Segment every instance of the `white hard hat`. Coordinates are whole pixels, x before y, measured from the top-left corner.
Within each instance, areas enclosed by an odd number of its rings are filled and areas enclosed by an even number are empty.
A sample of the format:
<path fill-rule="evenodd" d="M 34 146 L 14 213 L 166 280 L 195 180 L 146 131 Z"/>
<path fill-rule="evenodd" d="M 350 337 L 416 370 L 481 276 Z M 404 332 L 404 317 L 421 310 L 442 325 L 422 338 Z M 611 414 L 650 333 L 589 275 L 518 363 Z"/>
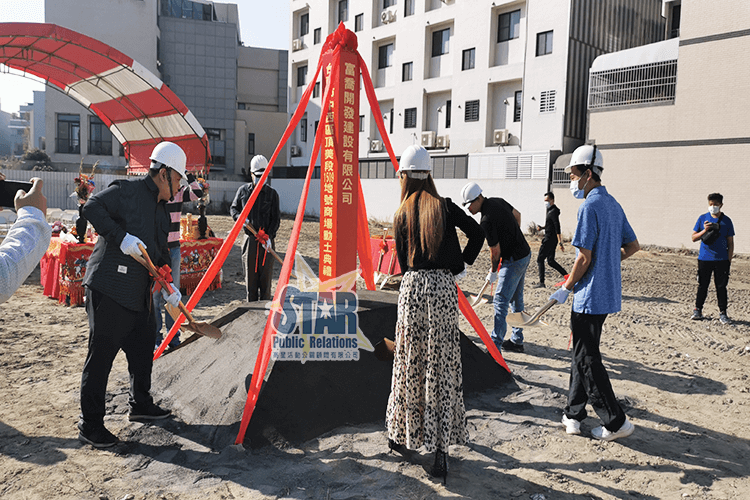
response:
<path fill-rule="evenodd" d="M 474 182 L 469 182 L 463 187 L 461 191 L 462 201 L 463 207 L 468 205 L 475 200 L 482 194 L 482 190 L 478 184 Z"/>
<path fill-rule="evenodd" d="M 182 148 L 176 144 L 168 141 L 164 141 L 157 145 L 152 152 L 150 159 L 166 166 L 174 170 L 180 174 L 182 178 L 187 179 L 186 170 L 186 155 Z"/>
<path fill-rule="evenodd" d="M 264 172 L 268 165 L 268 161 L 265 156 L 261 155 L 255 155 L 251 160 L 250 167 L 251 173 L 255 174 Z"/>
<path fill-rule="evenodd" d="M 570 161 L 568 165 L 564 170 L 565 173 L 570 173 L 573 166 L 582 166 L 586 168 L 591 168 L 594 173 L 601 175 L 603 167 L 603 158 L 601 152 L 597 149 L 595 145 L 584 145 L 577 148 L 573 153 Z"/>
<path fill-rule="evenodd" d="M 415 145 L 411 145 L 404 151 L 399 162 L 399 170 L 407 172 L 410 171 L 418 171 L 431 172 L 430 156 L 426 149 L 421 146 Z"/>

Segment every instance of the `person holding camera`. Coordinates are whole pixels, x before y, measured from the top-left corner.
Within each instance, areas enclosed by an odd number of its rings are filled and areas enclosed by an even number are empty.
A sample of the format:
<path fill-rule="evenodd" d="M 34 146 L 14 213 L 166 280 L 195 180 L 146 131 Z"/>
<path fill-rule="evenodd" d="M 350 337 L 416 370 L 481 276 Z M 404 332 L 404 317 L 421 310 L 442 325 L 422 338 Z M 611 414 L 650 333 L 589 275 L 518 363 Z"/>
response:
<path fill-rule="evenodd" d="M 708 197 L 709 211 L 699 217 L 694 227 L 692 237 L 692 242 L 701 241 L 698 262 L 698 289 L 695 306 L 691 320 L 703 320 L 702 310 L 705 302 L 712 273 L 714 277 L 714 281 L 720 313 L 719 319 L 722 324 L 731 324 L 727 311 L 728 302 L 727 289 L 731 262 L 734 252 L 734 228 L 731 219 L 722 212 L 723 202 L 723 196 L 719 193 L 710 193 Z"/>
<path fill-rule="evenodd" d="M 42 192 L 43 181 L 39 178 L 31 178 L 32 188 L 27 192 L 20 190 L 15 194 L 14 203 L 18 217 L 7 233 L 0 246 L 0 303 L 7 301 L 26 279 L 37 265 L 49 246 L 52 229 L 46 221 L 47 200 Z M 5 176 L 0 172 L 0 180 L 4 182 Z"/>

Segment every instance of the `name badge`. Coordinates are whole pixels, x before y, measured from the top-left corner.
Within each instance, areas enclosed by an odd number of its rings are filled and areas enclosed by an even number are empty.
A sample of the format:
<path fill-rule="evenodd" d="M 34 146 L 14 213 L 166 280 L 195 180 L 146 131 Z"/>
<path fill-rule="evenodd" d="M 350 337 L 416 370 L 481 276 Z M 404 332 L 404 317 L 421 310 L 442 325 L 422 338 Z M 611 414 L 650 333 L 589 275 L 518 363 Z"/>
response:
<path fill-rule="evenodd" d="M 127 266 L 121 265 L 119 265 L 117 270 L 118 272 L 123 274 L 127 274 Z"/>

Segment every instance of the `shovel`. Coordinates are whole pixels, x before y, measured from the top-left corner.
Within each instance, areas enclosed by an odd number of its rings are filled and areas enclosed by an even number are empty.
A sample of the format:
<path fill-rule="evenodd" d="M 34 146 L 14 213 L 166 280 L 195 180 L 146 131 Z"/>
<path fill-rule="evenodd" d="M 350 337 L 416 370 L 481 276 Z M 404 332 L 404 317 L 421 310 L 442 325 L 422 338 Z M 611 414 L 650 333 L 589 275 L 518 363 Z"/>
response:
<path fill-rule="evenodd" d="M 269 248 L 268 251 L 283 267 L 284 262 L 283 261 L 273 248 Z M 250 231 L 254 236 L 257 236 L 257 232 L 251 224 L 246 222 L 243 226 Z M 292 270 L 292 273 L 294 273 L 294 270 Z"/>
<path fill-rule="evenodd" d="M 374 281 L 376 285 L 381 278 L 385 275 L 379 271 L 381 267 L 384 255 L 386 252 L 381 247 L 378 263 L 376 269 L 374 273 Z M 384 243 L 387 238 L 388 233 L 388 229 L 385 227 L 382 239 Z"/>
<path fill-rule="evenodd" d="M 213 325 L 203 322 L 196 322 L 194 318 L 181 301 L 179 303 L 179 309 L 186 318 L 188 322 L 185 328 L 208 337 L 217 339 L 221 337 L 221 330 Z M 158 272 L 147 254 L 145 247 L 139 244 L 139 248 L 142 253 L 142 258 L 137 260 L 147 268 L 151 274 L 159 283 L 163 287 L 171 294 L 174 290 L 171 284 L 160 278 Z"/>
<path fill-rule="evenodd" d="M 545 305 L 540 308 L 531 316 L 524 312 L 511 313 L 507 315 L 506 320 L 507 324 L 513 327 L 527 327 L 536 326 L 540 323 L 546 326 L 546 323 L 540 321 L 541 316 L 549 310 L 553 306 L 557 304 L 557 300 L 551 298 Z"/>
<path fill-rule="evenodd" d="M 476 296 L 470 296 L 471 301 L 470 304 L 473 308 L 481 303 L 486 303 L 490 301 L 482 296 L 486 289 L 490 284 L 490 280 L 486 280 L 485 283 Z"/>

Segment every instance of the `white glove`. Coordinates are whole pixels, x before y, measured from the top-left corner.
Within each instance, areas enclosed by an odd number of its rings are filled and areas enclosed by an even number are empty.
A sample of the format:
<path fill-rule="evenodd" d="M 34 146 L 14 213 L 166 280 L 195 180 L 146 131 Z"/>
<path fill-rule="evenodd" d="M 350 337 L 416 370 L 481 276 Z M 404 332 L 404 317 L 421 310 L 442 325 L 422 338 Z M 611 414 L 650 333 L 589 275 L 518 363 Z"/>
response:
<path fill-rule="evenodd" d="M 138 246 L 139 244 L 146 248 L 147 248 L 145 244 L 138 238 L 128 233 L 127 232 L 121 243 L 120 248 L 123 253 L 130 256 L 143 256 Z"/>
<path fill-rule="evenodd" d="M 264 242 L 266 243 L 263 243 L 263 247 L 264 247 L 266 251 L 270 251 L 272 248 L 272 246 L 270 238 L 269 239 Z"/>
<path fill-rule="evenodd" d="M 565 303 L 571 291 L 564 286 L 556 291 L 550 296 L 550 300 L 555 299 L 557 303 L 561 304 Z"/>
<path fill-rule="evenodd" d="M 467 270 L 465 267 L 460 273 L 454 276 L 455 281 L 457 281 L 457 282 L 464 278 L 468 275 Z"/>
<path fill-rule="evenodd" d="M 493 272 L 489 272 L 486 278 L 486 282 L 487 281 L 491 284 L 495 283 L 497 279 L 497 271 Z"/>
<path fill-rule="evenodd" d="M 169 293 L 166 289 L 162 288 L 161 291 L 163 297 L 165 301 L 173 307 L 178 307 L 182 296 L 178 289 L 174 289 L 173 293 L 169 294 Z"/>

